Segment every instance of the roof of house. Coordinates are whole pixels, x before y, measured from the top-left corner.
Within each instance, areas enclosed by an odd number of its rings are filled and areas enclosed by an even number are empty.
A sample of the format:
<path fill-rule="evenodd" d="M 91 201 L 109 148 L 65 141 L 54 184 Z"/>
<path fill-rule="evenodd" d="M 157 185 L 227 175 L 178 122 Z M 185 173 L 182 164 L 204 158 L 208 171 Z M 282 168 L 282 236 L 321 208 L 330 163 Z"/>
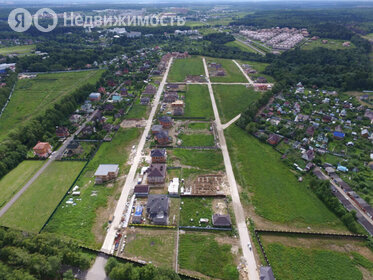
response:
<path fill-rule="evenodd" d="M 47 149 L 51 147 L 49 143 L 47 142 L 38 142 L 34 147 L 34 148 L 32 149 L 37 150 Z"/>
<path fill-rule="evenodd" d="M 166 122 L 167 123 L 172 122 L 172 121 L 171 117 L 167 116 L 162 116 L 157 119 L 161 122 Z"/>
<path fill-rule="evenodd" d="M 147 185 L 136 185 L 134 189 L 134 193 L 149 193 L 149 186 Z"/>
<path fill-rule="evenodd" d="M 213 225 L 216 226 L 231 226 L 231 220 L 229 215 L 215 214 L 214 214 L 212 218 Z"/>
<path fill-rule="evenodd" d="M 153 125 L 152 127 L 152 131 L 162 131 L 163 129 L 162 125 Z"/>
<path fill-rule="evenodd" d="M 151 157 L 162 157 L 166 155 L 166 150 L 164 149 L 155 149 L 151 151 Z"/>
<path fill-rule="evenodd" d="M 100 164 L 95 173 L 94 176 L 104 176 L 108 175 L 109 172 L 117 172 L 118 168 L 119 170 L 119 165 L 117 164 Z"/>
<path fill-rule="evenodd" d="M 80 144 L 79 143 L 78 141 L 72 141 L 67 145 L 67 149 L 74 149 L 78 148 Z"/>
<path fill-rule="evenodd" d="M 260 280 L 275 280 L 275 278 L 271 267 L 269 266 L 263 266 L 261 267 L 260 268 Z"/>
<path fill-rule="evenodd" d="M 152 214 L 156 214 L 159 212 L 166 212 L 167 214 L 169 206 L 168 199 L 167 195 L 156 194 L 152 194 L 150 195 L 149 195 L 147 203 L 147 210 L 150 215 Z"/>
<path fill-rule="evenodd" d="M 149 172 L 148 177 L 165 177 L 166 167 L 166 165 L 161 163 L 154 163 L 150 165 Z"/>
<path fill-rule="evenodd" d="M 333 135 L 335 136 L 333 137 L 344 138 L 345 137 L 345 133 L 338 131 L 334 131 Z"/>
<path fill-rule="evenodd" d="M 168 131 L 162 130 L 160 132 L 155 135 L 157 139 L 167 138 L 169 137 L 168 135 Z"/>

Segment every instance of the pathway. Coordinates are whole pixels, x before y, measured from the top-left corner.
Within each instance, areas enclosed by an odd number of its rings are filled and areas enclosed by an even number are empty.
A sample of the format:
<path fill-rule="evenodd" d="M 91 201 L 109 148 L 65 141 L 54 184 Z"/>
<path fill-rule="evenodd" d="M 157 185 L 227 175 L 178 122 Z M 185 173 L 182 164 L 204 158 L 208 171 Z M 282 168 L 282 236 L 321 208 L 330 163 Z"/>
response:
<path fill-rule="evenodd" d="M 238 120 L 241 116 L 241 114 L 238 115 L 228 122 L 226 124 L 222 125 L 222 128 L 223 130 L 227 128 L 232 124 Z"/>
<path fill-rule="evenodd" d="M 248 81 L 253 87 L 254 83 L 249 76 L 248 76 L 239 63 L 238 64 L 236 60 L 232 60 L 237 66 Z"/>
<path fill-rule="evenodd" d="M 250 44 L 247 42 L 240 39 L 236 37 L 235 38 L 236 40 L 242 43 L 251 48 L 262 55 L 265 55 L 265 52 L 262 51 L 255 47 L 251 44 Z"/>
<path fill-rule="evenodd" d="M 220 145 L 223 155 L 224 162 L 231 194 L 233 207 L 235 215 L 238 230 L 244 259 L 246 260 L 246 264 L 248 268 L 248 272 L 249 280 L 259 280 L 259 274 L 257 269 L 257 265 L 253 251 L 249 249 L 248 244 L 251 244 L 251 242 L 247 226 L 246 224 L 244 211 L 241 203 L 236 182 L 234 175 L 232 166 L 223 130 L 214 96 L 212 86 L 209 78 L 207 65 L 204 57 L 203 62 L 206 75 L 208 82 L 208 86 L 216 123 L 216 128 L 218 133 Z M 236 64 L 238 63 L 234 61 Z M 247 80 L 251 81 L 250 79 Z"/>

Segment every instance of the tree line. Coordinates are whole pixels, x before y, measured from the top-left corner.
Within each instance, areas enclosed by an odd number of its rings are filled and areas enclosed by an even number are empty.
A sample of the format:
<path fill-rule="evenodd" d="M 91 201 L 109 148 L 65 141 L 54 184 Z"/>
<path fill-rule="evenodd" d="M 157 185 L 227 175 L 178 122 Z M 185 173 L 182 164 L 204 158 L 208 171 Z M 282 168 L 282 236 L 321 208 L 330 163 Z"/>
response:
<path fill-rule="evenodd" d="M 8 99 L 12 89 L 14 85 L 17 80 L 17 74 L 13 72 L 9 71 L 8 71 L 7 75 L 3 81 L 6 85 L 0 88 L 0 111 L 6 103 Z"/>

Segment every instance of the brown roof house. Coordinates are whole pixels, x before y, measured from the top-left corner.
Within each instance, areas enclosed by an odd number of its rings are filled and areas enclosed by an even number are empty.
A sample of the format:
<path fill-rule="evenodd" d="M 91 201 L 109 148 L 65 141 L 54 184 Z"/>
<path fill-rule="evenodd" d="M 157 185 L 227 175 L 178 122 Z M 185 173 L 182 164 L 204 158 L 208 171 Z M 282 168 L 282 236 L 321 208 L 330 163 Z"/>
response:
<path fill-rule="evenodd" d="M 119 165 L 117 164 L 100 164 L 94 175 L 95 177 L 95 183 L 97 184 L 101 184 L 107 181 L 114 179 L 118 176 L 119 170 Z"/>
<path fill-rule="evenodd" d="M 167 225 L 168 218 L 169 212 L 169 198 L 165 195 L 160 195 L 152 194 L 154 195 L 149 195 L 146 208 L 147 210 L 147 214 L 148 218 L 152 221 L 153 224 L 160 225 Z"/>
<path fill-rule="evenodd" d="M 214 227 L 231 227 L 231 220 L 229 215 L 218 214 L 214 214 L 212 217 L 212 223 Z"/>
<path fill-rule="evenodd" d="M 165 92 L 164 95 L 163 101 L 167 103 L 171 103 L 176 101 L 178 98 L 178 93 L 173 91 L 169 92 Z"/>
<path fill-rule="evenodd" d="M 154 85 L 148 84 L 145 89 L 142 93 L 142 95 L 155 95 L 157 91 L 157 89 Z"/>
<path fill-rule="evenodd" d="M 147 172 L 148 172 L 147 180 L 148 184 L 162 184 L 165 182 L 166 174 L 166 164 L 162 163 L 152 163 Z"/>
<path fill-rule="evenodd" d="M 35 155 L 41 158 L 46 158 L 51 154 L 52 150 L 52 149 L 51 145 L 47 142 L 39 142 L 34 146 L 33 150 Z"/>
<path fill-rule="evenodd" d="M 164 149 L 155 149 L 151 151 L 152 164 L 153 163 L 165 163 L 166 161 L 166 150 Z"/>
<path fill-rule="evenodd" d="M 68 137 L 70 135 L 68 129 L 66 127 L 60 126 L 61 127 L 57 127 L 56 130 L 56 136 L 62 138 Z"/>
<path fill-rule="evenodd" d="M 282 139 L 281 136 L 280 136 L 276 134 L 272 134 L 268 137 L 267 142 L 272 145 L 277 145 L 281 140 Z"/>
<path fill-rule="evenodd" d="M 135 198 L 136 197 L 147 197 L 149 193 L 150 188 L 149 187 L 148 185 L 136 185 L 134 189 Z"/>
<path fill-rule="evenodd" d="M 171 128 L 173 123 L 172 124 L 172 120 L 171 117 L 167 116 L 160 116 L 162 117 L 158 117 L 160 118 L 158 119 L 163 128 L 166 129 Z"/>

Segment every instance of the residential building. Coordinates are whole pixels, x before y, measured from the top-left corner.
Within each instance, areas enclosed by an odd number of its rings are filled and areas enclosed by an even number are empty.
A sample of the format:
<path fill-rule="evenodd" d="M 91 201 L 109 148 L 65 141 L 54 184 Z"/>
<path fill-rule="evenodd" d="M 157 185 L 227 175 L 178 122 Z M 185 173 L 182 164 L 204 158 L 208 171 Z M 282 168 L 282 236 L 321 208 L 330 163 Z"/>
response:
<path fill-rule="evenodd" d="M 151 152 L 152 163 L 165 163 L 166 161 L 166 149 L 153 149 Z"/>
<path fill-rule="evenodd" d="M 148 217 L 152 222 L 153 223 L 157 225 L 167 225 L 168 221 L 169 209 L 169 198 L 165 195 L 159 195 L 153 194 L 155 195 L 149 195 L 147 203 L 147 215 Z"/>
<path fill-rule="evenodd" d="M 162 184 L 165 182 L 166 174 L 166 164 L 162 163 L 152 163 L 147 172 L 148 172 L 147 180 L 148 184 Z"/>
<path fill-rule="evenodd" d="M 101 93 L 97 92 L 92 92 L 94 93 L 91 93 L 88 97 L 89 100 L 93 102 L 98 101 L 102 100 L 101 99 Z"/>
<path fill-rule="evenodd" d="M 158 143 L 158 144 L 162 145 L 166 145 L 170 143 L 171 141 L 172 143 L 172 140 L 170 136 L 168 135 L 168 131 L 164 130 L 161 131 L 155 135 L 155 139 Z"/>
<path fill-rule="evenodd" d="M 261 266 L 260 269 L 260 278 L 258 279 L 263 280 L 275 280 L 275 278 L 271 267 L 269 266 Z"/>
<path fill-rule="evenodd" d="M 51 145 L 47 142 L 39 142 L 33 147 L 34 155 L 35 155 L 41 158 L 46 158 L 51 154 L 52 150 L 52 149 Z"/>
<path fill-rule="evenodd" d="M 179 194 L 179 178 L 173 178 L 170 182 L 168 188 L 168 192 L 170 196 L 178 196 Z"/>
<path fill-rule="evenodd" d="M 56 136 L 61 138 L 65 138 L 69 136 L 70 135 L 68 129 L 66 127 L 60 126 L 61 127 L 57 127 L 56 130 Z"/>
<path fill-rule="evenodd" d="M 100 164 L 94 175 L 95 177 L 95 183 L 97 184 L 101 184 L 110 180 L 111 180 L 115 179 L 118 175 L 119 171 L 119 165 L 117 164 Z"/>
<path fill-rule="evenodd" d="M 164 129 L 166 129 L 171 128 L 173 123 L 171 117 L 167 116 L 161 116 L 160 118 L 159 116 L 159 120 L 158 118 L 160 124 L 161 124 Z"/>
<path fill-rule="evenodd" d="M 150 188 L 148 185 L 136 185 L 134 189 L 134 193 L 135 197 L 148 197 Z"/>
<path fill-rule="evenodd" d="M 231 220 L 229 215 L 217 214 L 213 214 L 212 219 L 212 223 L 214 227 L 231 227 Z"/>

